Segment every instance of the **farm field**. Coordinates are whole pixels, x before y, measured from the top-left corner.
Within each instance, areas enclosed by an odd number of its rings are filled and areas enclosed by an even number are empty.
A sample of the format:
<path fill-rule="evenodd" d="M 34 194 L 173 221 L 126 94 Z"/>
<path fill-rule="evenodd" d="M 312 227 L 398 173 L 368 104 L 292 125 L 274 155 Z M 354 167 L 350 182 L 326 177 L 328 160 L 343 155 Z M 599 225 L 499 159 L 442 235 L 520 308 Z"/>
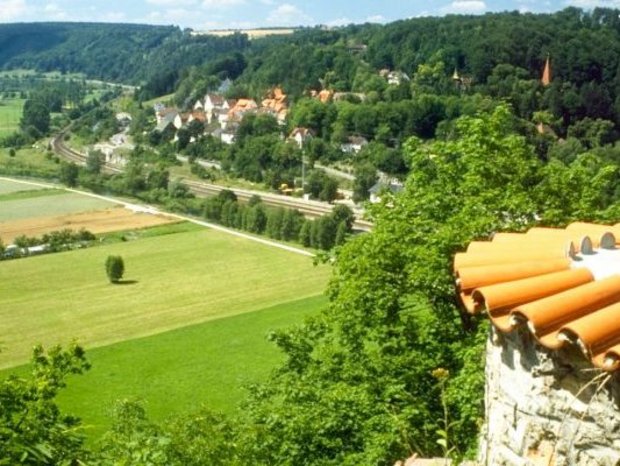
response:
<path fill-rule="evenodd" d="M 36 217 L 10 221 L 2 221 L 2 198 L 0 194 L 0 239 L 6 244 L 10 244 L 17 236 L 24 235 L 31 237 L 38 236 L 57 230 L 68 229 L 77 231 L 83 228 L 95 234 L 111 232 L 128 229 L 140 229 L 165 224 L 178 222 L 178 219 L 172 219 L 163 215 L 155 215 L 144 213 L 136 213 L 123 207 L 115 207 L 107 209 L 46 217 Z"/>
<path fill-rule="evenodd" d="M 0 354 L 0 367 L 10 367 L 27 362 L 33 344 L 67 343 L 76 337 L 87 349 L 150 335 L 218 318 L 246 313 L 319 294 L 324 288 L 329 274 L 328 266 L 314 267 L 308 258 L 212 230 L 200 230 L 154 237 L 79 250 L 3 262 L 0 267 L 2 290 L 0 294 L 0 340 L 4 349 Z M 110 285 L 106 279 L 103 264 L 109 254 L 121 255 L 125 260 L 127 285 Z"/>
<path fill-rule="evenodd" d="M 51 194 L 47 196 L 28 197 L 23 199 L 8 200 L 4 201 L 0 198 L 0 222 L 4 222 L 25 219 L 31 219 L 39 217 L 46 217 L 87 211 L 98 210 L 111 207 L 116 204 L 107 201 L 82 195 L 76 193 L 66 192 L 59 194 L 51 190 Z"/>
<path fill-rule="evenodd" d="M 319 295 L 236 316 L 211 321 L 144 338 L 136 339 L 87 351 L 87 357 L 93 366 L 86 374 L 70 378 L 67 389 L 61 392 L 59 403 L 64 412 L 80 416 L 91 441 L 96 439 L 109 427 L 111 411 L 116 401 L 122 399 L 141 400 L 153 420 L 161 420 L 176 414 L 184 414 L 205 406 L 217 411 L 232 412 L 244 394 L 244 385 L 264 379 L 282 357 L 275 345 L 266 339 L 268 332 L 300 322 L 304 316 L 318 311 L 326 302 L 326 298 Z"/>
<path fill-rule="evenodd" d="M 0 179 L 0 196 L 2 196 L 13 193 L 29 191 L 36 191 L 41 189 L 41 187 L 36 186 L 9 180 L 10 179 Z"/>

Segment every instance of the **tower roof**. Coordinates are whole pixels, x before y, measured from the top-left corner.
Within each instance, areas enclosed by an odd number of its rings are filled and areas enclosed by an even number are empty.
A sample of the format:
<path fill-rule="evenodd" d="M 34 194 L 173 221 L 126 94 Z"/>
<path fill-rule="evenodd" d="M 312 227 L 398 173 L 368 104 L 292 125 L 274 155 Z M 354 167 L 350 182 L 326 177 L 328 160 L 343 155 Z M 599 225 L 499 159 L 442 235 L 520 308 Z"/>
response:
<path fill-rule="evenodd" d="M 580 223 L 570 224 L 566 229 L 532 228 L 526 233 L 497 233 L 491 241 L 473 241 L 465 252 L 456 254 L 454 264 L 458 290 L 464 307 L 470 313 L 485 312 L 496 328 L 502 332 L 510 332 L 519 326 L 528 329 L 540 344 L 554 351 L 568 344 L 574 344 L 597 367 L 610 371 L 620 369 L 620 251 L 617 246 L 620 235 L 620 224 L 614 226 Z"/>
<path fill-rule="evenodd" d="M 543 72 L 541 79 L 541 84 L 542 82 L 543 86 L 548 86 L 551 82 L 551 73 L 550 60 L 549 56 L 547 56 Z"/>

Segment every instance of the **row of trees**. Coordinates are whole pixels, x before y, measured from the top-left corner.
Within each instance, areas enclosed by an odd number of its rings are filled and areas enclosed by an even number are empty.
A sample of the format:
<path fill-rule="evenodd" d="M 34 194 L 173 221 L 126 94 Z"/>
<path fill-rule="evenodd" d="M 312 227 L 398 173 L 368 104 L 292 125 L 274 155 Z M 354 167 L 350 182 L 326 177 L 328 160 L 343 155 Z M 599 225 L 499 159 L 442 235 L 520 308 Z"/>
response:
<path fill-rule="evenodd" d="M 342 245 L 351 234 L 354 220 L 354 216 L 351 210 L 343 205 L 336 205 L 331 213 L 314 220 L 307 219 L 298 211 L 294 209 L 276 208 L 265 206 L 257 196 L 252 197 L 247 204 L 239 203 L 235 194 L 231 191 L 223 190 L 216 196 L 208 198 L 204 201 L 203 214 L 207 220 L 219 223 L 226 226 L 244 230 L 258 234 L 264 234 L 273 239 L 298 242 L 307 247 L 329 250 L 333 247 Z"/>

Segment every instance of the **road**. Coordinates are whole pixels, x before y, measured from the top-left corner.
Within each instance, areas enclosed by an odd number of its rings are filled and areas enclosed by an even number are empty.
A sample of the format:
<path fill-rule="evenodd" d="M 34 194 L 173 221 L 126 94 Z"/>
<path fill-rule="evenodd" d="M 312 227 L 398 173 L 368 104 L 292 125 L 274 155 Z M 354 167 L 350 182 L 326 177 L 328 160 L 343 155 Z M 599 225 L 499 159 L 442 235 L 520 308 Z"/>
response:
<path fill-rule="evenodd" d="M 201 182 L 183 180 L 182 184 L 188 187 L 189 191 L 197 196 L 202 197 L 215 195 L 221 191 L 227 189 L 233 191 L 241 202 L 246 202 L 254 195 L 260 196 L 264 203 L 271 206 L 297 209 L 307 217 L 319 217 L 330 212 L 334 208 L 333 204 L 264 192 L 237 188 L 232 188 Z M 64 143 L 64 132 L 61 132 L 51 140 L 51 145 L 55 153 L 65 159 L 80 165 L 85 165 L 86 155 L 69 148 Z M 356 217 L 353 228 L 360 231 L 371 231 L 372 223 L 361 219 L 363 212 L 359 209 L 353 209 Z M 104 170 L 109 173 L 122 173 L 122 169 L 106 163 Z"/>

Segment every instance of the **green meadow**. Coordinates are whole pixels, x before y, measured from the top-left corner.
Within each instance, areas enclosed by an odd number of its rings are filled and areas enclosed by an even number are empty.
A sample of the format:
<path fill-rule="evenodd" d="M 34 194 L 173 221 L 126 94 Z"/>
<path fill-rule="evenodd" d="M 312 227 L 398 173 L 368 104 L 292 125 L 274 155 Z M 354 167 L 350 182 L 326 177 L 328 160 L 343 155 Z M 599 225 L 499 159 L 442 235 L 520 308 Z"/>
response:
<path fill-rule="evenodd" d="M 0 179 L 0 196 L 4 197 L 10 194 L 17 193 L 23 193 L 29 191 L 37 191 L 43 189 L 45 189 L 38 186 L 22 183 L 16 181 L 12 181 L 8 179 Z"/>
<path fill-rule="evenodd" d="M 193 231 L 145 238 L 86 249 L 0 262 L 0 342 L 3 348 L 0 354 L 0 367 L 10 367 L 24 363 L 28 360 L 33 344 L 40 343 L 47 345 L 70 342 L 74 338 L 88 348 L 112 344 L 216 319 L 256 311 L 280 304 L 317 295 L 324 289 L 329 273 L 328 266 L 313 266 L 310 258 L 211 230 Z M 107 282 L 103 262 L 109 254 L 122 256 L 125 263 L 125 284 L 114 285 Z"/>
<path fill-rule="evenodd" d="M 326 302 L 326 297 L 318 295 L 231 317 L 213 320 L 145 338 L 135 339 L 87 351 L 87 358 L 92 364 L 92 369 L 83 375 L 71 377 L 67 388 L 59 398 L 60 406 L 65 412 L 78 415 L 82 418 L 86 433 L 91 440 L 98 438 L 109 426 L 111 412 L 117 400 L 128 399 L 141 401 L 153 419 L 161 420 L 174 415 L 192 412 L 203 406 L 226 413 L 232 412 L 243 397 L 246 384 L 264 379 L 282 357 L 275 345 L 266 339 L 270 331 L 298 323 L 307 315 L 317 312 Z"/>
<path fill-rule="evenodd" d="M 22 115 L 22 111 L 25 99 L 0 99 L 0 137 L 5 136 L 12 133 L 18 129 L 20 119 Z"/>

